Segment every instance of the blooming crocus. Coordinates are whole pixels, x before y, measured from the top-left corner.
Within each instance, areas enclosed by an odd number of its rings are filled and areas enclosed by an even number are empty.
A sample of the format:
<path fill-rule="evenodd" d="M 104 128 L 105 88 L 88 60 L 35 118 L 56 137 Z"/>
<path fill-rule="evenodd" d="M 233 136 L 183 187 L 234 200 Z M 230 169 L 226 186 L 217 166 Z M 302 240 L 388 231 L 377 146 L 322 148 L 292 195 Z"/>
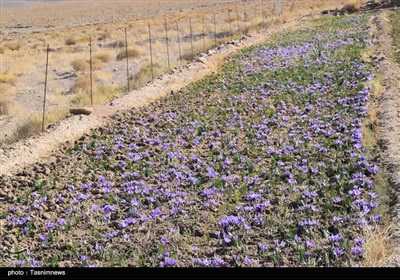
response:
<path fill-rule="evenodd" d="M 214 266 L 219 267 L 225 264 L 224 263 L 224 262 L 221 258 L 217 257 L 212 261 L 212 262 Z"/>
<path fill-rule="evenodd" d="M 243 261 L 243 264 L 246 266 L 251 266 L 252 264 L 252 260 L 246 256 L 245 257 Z"/>
<path fill-rule="evenodd" d="M 164 236 L 163 236 L 160 241 L 161 241 L 162 244 L 167 244 L 168 243 L 168 239 Z"/>
<path fill-rule="evenodd" d="M 359 237 L 357 238 L 354 239 L 354 240 L 357 245 L 361 246 L 362 245 L 364 241 L 363 238 Z"/>
<path fill-rule="evenodd" d="M 355 256 L 362 256 L 362 248 L 359 246 L 354 246 L 352 247 L 351 248 L 351 254 Z"/>
<path fill-rule="evenodd" d="M 344 253 L 342 249 L 337 247 L 336 246 L 333 250 L 333 254 L 337 257 L 341 257 Z"/>
<path fill-rule="evenodd" d="M 51 222 L 47 222 L 46 221 L 45 226 L 47 229 L 51 229 L 55 227 L 55 223 Z"/>
<path fill-rule="evenodd" d="M 162 262 L 161 260 L 160 265 L 163 267 L 168 267 L 175 266 L 177 264 L 177 260 L 174 259 L 169 257 L 166 257 Z"/>
<path fill-rule="evenodd" d="M 191 248 L 192 252 L 196 252 L 200 249 L 196 246 L 192 246 Z"/>
<path fill-rule="evenodd" d="M 107 213 L 112 212 L 116 210 L 116 207 L 108 204 L 106 205 L 102 208 L 103 212 Z"/>
<path fill-rule="evenodd" d="M 230 233 L 225 233 L 224 231 L 223 235 L 223 239 L 225 243 L 231 243 L 232 240 L 231 235 Z"/>
<path fill-rule="evenodd" d="M 207 267 L 211 265 L 212 263 L 212 261 L 208 259 L 203 259 L 201 263 L 203 267 Z"/>
<path fill-rule="evenodd" d="M 24 260 L 18 260 L 14 262 L 14 265 L 17 267 L 23 267 L 21 266 L 25 265 L 26 261 Z"/>
<path fill-rule="evenodd" d="M 334 223 L 339 223 L 342 219 L 342 217 L 340 216 L 333 216 L 332 220 L 333 220 Z"/>
<path fill-rule="evenodd" d="M 261 242 L 258 242 L 257 244 L 259 249 L 262 250 L 267 251 L 268 250 L 268 246 L 265 244 Z"/>
<path fill-rule="evenodd" d="M 332 241 L 330 242 L 335 243 L 341 241 L 343 238 L 339 235 L 331 235 L 328 237 L 329 241 Z"/>
<path fill-rule="evenodd" d="M 307 240 L 306 242 L 306 246 L 307 248 L 311 248 L 315 247 L 315 242 L 310 240 Z"/>
<path fill-rule="evenodd" d="M 47 236 L 44 234 L 40 234 L 39 237 L 42 242 L 47 242 L 48 240 Z"/>

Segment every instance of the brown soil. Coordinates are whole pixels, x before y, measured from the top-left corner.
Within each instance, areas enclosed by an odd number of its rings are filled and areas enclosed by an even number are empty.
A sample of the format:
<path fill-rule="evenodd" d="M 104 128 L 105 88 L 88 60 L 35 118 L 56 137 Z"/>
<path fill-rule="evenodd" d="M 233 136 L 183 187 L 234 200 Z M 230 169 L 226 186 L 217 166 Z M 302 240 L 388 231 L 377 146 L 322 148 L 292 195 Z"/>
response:
<path fill-rule="evenodd" d="M 393 204 L 391 208 L 391 214 L 394 225 L 392 232 L 392 237 L 395 245 L 393 248 L 394 255 L 387 265 L 400 267 L 400 209 L 400 192 L 398 187 L 400 184 L 400 126 L 400 69 L 399 65 L 394 62 L 391 55 L 392 49 L 391 26 L 387 15 L 387 11 L 383 11 L 375 18 L 374 23 L 377 29 L 376 38 L 379 43 L 379 47 L 375 56 L 379 61 L 375 67 L 376 69 L 384 78 L 383 82 L 384 90 L 380 104 L 381 109 L 379 119 L 380 143 L 383 153 L 381 157 L 384 164 L 389 171 L 389 178 L 392 188 L 391 190 L 393 199 Z"/>

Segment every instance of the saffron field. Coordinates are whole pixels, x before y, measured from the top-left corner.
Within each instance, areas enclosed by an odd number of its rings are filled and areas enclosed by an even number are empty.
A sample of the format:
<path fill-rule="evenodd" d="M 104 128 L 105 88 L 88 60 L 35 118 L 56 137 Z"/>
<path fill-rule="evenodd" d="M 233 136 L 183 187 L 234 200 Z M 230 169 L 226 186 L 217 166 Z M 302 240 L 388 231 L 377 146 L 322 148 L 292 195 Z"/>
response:
<path fill-rule="evenodd" d="M 0 205 L 1 245 L 12 253 L 1 264 L 11 266 L 193 266 L 197 267 L 272 266 L 360 266 L 363 260 L 364 230 L 379 223 L 377 195 L 374 191 L 374 177 L 379 168 L 367 159 L 363 143 L 362 123 L 367 113 L 370 89 L 367 85 L 373 78 L 369 65 L 362 62 L 361 54 L 371 43 L 368 37 L 370 14 L 337 17 L 329 17 L 316 20 L 309 27 L 276 35 L 261 45 L 247 49 L 228 59 L 219 72 L 191 85 L 187 88 L 155 102 L 149 107 L 118 114 L 109 125 L 80 140 L 73 148 L 63 150 L 54 162 L 40 172 L 25 175 L 24 179 L 3 179 L 2 185 L 18 187 L 15 194 Z"/>

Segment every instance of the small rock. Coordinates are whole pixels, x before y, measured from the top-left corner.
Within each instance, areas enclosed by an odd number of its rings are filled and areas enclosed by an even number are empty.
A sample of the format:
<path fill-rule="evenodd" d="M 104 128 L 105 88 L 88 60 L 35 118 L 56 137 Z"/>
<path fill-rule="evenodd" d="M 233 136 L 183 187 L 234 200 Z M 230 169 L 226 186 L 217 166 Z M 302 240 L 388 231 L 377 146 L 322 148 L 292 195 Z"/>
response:
<path fill-rule="evenodd" d="M 208 61 L 203 57 L 200 57 L 196 59 L 196 62 L 199 62 L 204 64 Z"/>
<path fill-rule="evenodd" d="M 12 243 L 10 244 L 17 245 L 18 244 L 18 240 L 17 239 L 14 235 L 10 234 L 12 235 L 8 235 L 8 240 Z"/>
<path fill-rule="evenodd" d="M 93 113 L 93 108 L 91 107 L 86 107 L 86 108 L 70 109 L 69 112 L 74 115 L 89 115 Z"/>
<path fill-rule="evenodd" d="M 43 172 L 45 175 L 49 175 L 51 172 L 50 168 L 48 166 L 44 166 L 43 171 Z"/>
<path fill-rule="evenodd" d="M 93 189 L 92 191 L 92 195 L 93 194 L 95 195 L 100 194 L 100 190 L 98 189 Z"/>
<path fill-rule="evenodd" d="M 43 214 L 42 212 L 42 217 L 47 220 L 50 220 L 51 218 L 50 214 L 45 212 Z"/>

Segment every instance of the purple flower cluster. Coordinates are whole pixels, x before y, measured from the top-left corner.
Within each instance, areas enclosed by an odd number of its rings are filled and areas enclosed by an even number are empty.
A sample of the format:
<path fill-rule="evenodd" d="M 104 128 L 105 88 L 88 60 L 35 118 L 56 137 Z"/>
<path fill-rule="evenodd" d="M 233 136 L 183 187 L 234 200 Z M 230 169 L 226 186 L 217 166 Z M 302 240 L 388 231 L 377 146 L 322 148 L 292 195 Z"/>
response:
<path fill-rule="evenodd" d="M 23 215 L 19 205 L 9 211 L 6 220 L 8 227 L 23 230 L 28 238 L 37 238 L 46 250 L 61 231 L 76 231 L 94 235 L 96 240 L 88 251 L 84 242 L 78 246 L 80 261 L 86 264 L 92 259 L 108 262 L 117 242 L 121 244 L 119 255 L 137 253 L 136 263 L 166 267 L 188 265 L 204 267 L 271 265 L 286 266 L 298 256 L 300 261 L 322 265 L 345 264 L 348 260 L 359 261 L 363 253 L 363 240 L 359 237 L 364 229 L 381 219 L 373 211 L 378 205 L 377 196 L 373 191 L 373 178 L 380 169 L 367 160 L 362 143 L 362 122 L 366 114 L 369 91 L 363 84 L 372 77 L 368 69 L 355 54 L 366 45 L 367 17 L 356 16 L 332 20 L 341 27 L 334 31 L 322 24 L 278 38 L 275 45 L 266 45 L 239 53 L 223 67 L 223 75 L 197 84 L 185 92 L 162 100 L 162 105 L 126 113 L 123 121 L 116 121 L 97 138 L 83 143 L 86 149 L 74 149 L 74 155 L 85 162 L 85 178 L 79 177 L 73 169 L 62 176 L 68 180 L 57 194 L 35 193 L 29 197 L 27 207 L 35 213 L 45 208 L 59 216 L 34 221 L 34 215 Z M 99 244 L 110 244 L 108 255 Z M 83 234 L 84 241 L 94 241 Z"/>

